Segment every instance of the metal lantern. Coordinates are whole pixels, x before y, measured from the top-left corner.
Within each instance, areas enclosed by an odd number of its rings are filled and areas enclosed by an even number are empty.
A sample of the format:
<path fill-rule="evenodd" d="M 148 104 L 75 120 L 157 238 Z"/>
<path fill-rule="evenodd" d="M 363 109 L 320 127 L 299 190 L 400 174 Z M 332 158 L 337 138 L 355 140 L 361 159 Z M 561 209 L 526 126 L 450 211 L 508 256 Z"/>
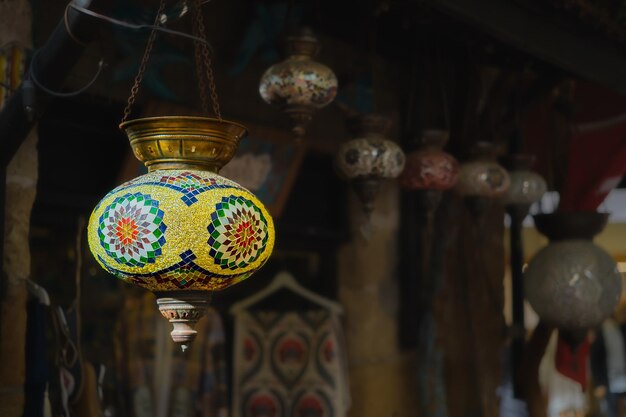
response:
<path fill-rule="evenodd" d="M 368 217 L 373 210 L 376 197 L 379 191 L 380 185 L 383 180 L 395 178 L 399 176 L 404 168 L 405 160 L 404 152 L 396 143 L 386 137 L 391 126 L 391 121 L 386 117 L 374 114 L 354 117 L 351 121 L 352 129 L 356 137 L 344 143 L 339 149 L 335 158 L 335 164 L 340 176 L 351 182 L 363 206 L 365 212 Z"/>
<path fill-rule="evenodd" d="M 119 186 L 105 196 L 94 209 L 88 224 L 88 238 L 91 251 L 102 267 L 120 279 L 156 292 L 160 312 L 175 326 L 171 337 L 184 348 L 195 336 L 194 324 L 204 313 L 208 305 L 210 292 L 224 289 L 249 277 L 268 260 L 274 246 L 274 228 L 272 218 L 259 200 L 245 188 L 219 175 L 219 169 L 233 157 L 240 139 L 246 135 L 246 129 L 238 124 L 222 120 L 200 117 L 171 116 L 137 119 L 122 123 L 121 127 L 127 134 L 136 157 L 145 164 L 149 172 Z"/>
<path fill-rule="evenodd" d="M 534 216 L 536 228 L 550 239 L 549 245 L 538 252 L 529 263 L 524 275 L 524 289 L 527 299 L 542 320 L 561 329 L 572 331 L 580 331 L 600 325 L 616 308 L 621 294 L 621 279 L 616 263 L 607 252 L 592 242 L 593 237 L 603 229 L 608 219 L 608 214 L 592 212 L 561 212 Z"/>
<path fill-rule="evenodd" d="M 287 59 L 270 67 L 261 77 L 259 89 L 260 94 L 265 102 L 280 107 L 293 121 L 293 131 L 299 138 L 305 134 L 306 127 L 317 109 L 324 107 L 332 102 L 337 92 L 337 78 L 329 67 L 314 60 L 320 49 L 318 41 L 309 28 L 303 28 L 296 34 L 287 38 Z"/>

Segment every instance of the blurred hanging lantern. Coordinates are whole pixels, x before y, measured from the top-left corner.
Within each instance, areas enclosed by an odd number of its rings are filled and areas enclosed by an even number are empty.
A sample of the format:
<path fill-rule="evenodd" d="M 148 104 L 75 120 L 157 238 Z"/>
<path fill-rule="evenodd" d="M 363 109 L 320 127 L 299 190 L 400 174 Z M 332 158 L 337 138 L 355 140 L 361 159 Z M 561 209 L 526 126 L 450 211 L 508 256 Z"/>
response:
<path fill-rule="evenodd" d="M 261 77 L 259 89 L 260 94 L 264 101 L 270 104 L 278 106 L 292 119 L 293 131 L 298 137 L 304 136 L 307 126 L 316 110 L 326 106 L 332 102 L 337 92 L 337 79 L 332 69 L 312 59 L 319 53 L 320 46 L 318 41 L 309 28 L 302 28 L 295 34 L 287 38 L 287 59 L 270 67 Z"/>
<path fill-rule="evenodd" d="M 233 157 L 240 139 L 247 134 L 245 127 L 221 118 L 209 61 L 197 61 L 199 77 L 207 76 L 217 118 L 176 116 L 153 117 L 126 121 L 137 93 L 155 38 L 154 30 L 149 39 L 140 70 L 133 88 L 121 127 L 126 133 L 136 157 L 145 164 L 149 172 L 119 186 L 105 196 L 93 210 L 88 227 L 88 240 L 91 251 L 102 267 L 117 277 L 155 292 L 160 311 L 175 326 L 171 336 L 184 350 L 197 334 L 193 327 L 208 307 L 210 292 L 224 289 L 249 277 L 267 261 L 274 246 L 274 226 L 269 213 L 254 195 L 236 183 L 218 175 L 219 169 Z M 194 7 L 196 35 L 204 37 L 200 0 L 195 0 Z M 196 42 L 196 50 L 208 57 L 207 43 Z M 203 97 L 203 109 L 208 112 L 206 92 L 200 87 Z M 155 25 L 163 10 L 162 1 Z"/>
<path fill-rule="evenodd" d="M 435 208 L 440 199 L 442 192 L 455 186 L 459 176 L 459 164 L 453 156 L 442 150 L 448 139 L 448 131 L 432 129 L 423 131 L 420 147 L 416 150 L 407 155 L 405 168 L 399 180 L 402 187 L 418 192 L 423 206 L 430 211 Z"/>
<path fill-rule="evenodd" d="M 403 151 L 397 144 L 386 137 L 391 127 L 391 121 L 384 116 L 375 114 L 357 116 L 350 119 L 351 130 L 356 137 L 343 144 L 336 155 L 335 164 L 340 176 L 351 182 L 368 218 L 374 207 L 375 200 L 380 188 L 380 184 L 384 180 L 398 177 L 404 168 L 405 158 Z"/>
<path fill-rule="evenodd" d="M 518 205 L 527 207 L 540 200 L 547 190 L 547 186 L 545 180 L 538 174 L 530 170 L 534 159 L 531 155 L 515 154 L 505 159 L 505 164 L 509 171 L 510 185 L 503 198 L 506 205 Z"/>
<path fill-rule="evenodd" d="M 607 252 L 592 242 L 593 237 L 603 230 L 609 214 L 592 212 L 557 212 L 534 216 L 536 228 L 550 239 L 549 245 L 538 252 L 529 263 L 524 275 L 524 290 L 528 301 L 536 312 L 545 322 L 562 329 L 573 331 L 585 330 L 599 325 L 613 312 L 618 303 L 621 292 L 621 279 L 616 263 Z"/>
<path fill-rule="evenodd" d="M 468 200 L 472 209 L 477 213 L 482 212 L 485 206 L 490 200 L 503 196 L 508 189 L 510 184 L 510 179 L 506 169 L 501 166 L 496 160 L 495 148 L 490 142 L 481 142 L 477 142 L 472 152 L 473 156 L 469 161 L 462 163 L 456 190 Z"/>

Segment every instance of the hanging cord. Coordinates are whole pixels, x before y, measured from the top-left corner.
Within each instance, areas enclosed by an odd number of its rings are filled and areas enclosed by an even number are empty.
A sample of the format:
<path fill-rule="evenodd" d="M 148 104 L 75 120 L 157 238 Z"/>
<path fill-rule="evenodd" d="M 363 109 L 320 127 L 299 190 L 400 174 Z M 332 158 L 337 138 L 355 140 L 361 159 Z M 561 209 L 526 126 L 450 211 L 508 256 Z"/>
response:
<path fill-rule="evenodd" d="M 122 27 L 135 30 L 142 30 L 149 29 L 153 31 L 156 31 L 189 39 L 203 43 L 210 49 L 212 48 L 205 38 L 200 38 L 190 34 L 166 28 L 160 25 L 161 21 L 160 18 L 154 25 L 140 24 L 136 24 L 113 18 L 76 5 L 70 2 L 68 6 L 77 11 L 87 15 L 113 24 Z M 68 28 L 68 32 L 73 39 L 78 42 L 82 43 L 72 34 Z M 202 0 L 202 5 L 209 2 L 206 0 Z"/>
<path fill-rule="evenodd" d="M 282 29 L 284 34 L 289 35 L 290 32 L 295 25 L 293 14 L 294 4 L 294 0 L 289 0 L 288 2 Z"/>
<path fill-rule="evenodd" d="M 139 70 L 135 78 L 134 83 L 131 89 L 131 93 L 127 101 L 127 104 L 125 108 L 123 117 L 121 121 L 122 123 L 126 121 L 130 115 L 133 105 L 135 101 L 142 81 L 144 76 L 145 72 L 155 41 L 157 32 L 156 28 L 160 26 L 161 22 L 161 17 L 165 7 L 165 0 L 160 0 L 159 7 L 155 17 L 154 26 L 150 33 L 142 59 Z"/>
<path fill-rule="evenodd" d="M 446 85 L 444 78 L 443 71 L 442 59 L 440 51 L 440 41 L 437 37 L 435 47 L 435 62 L 438 82 L 440 90 L 442 102 L 445 129 L 449 131 L 450 127 L 450 119 L 448 101 Z"/>
<path fill-rule="evenodd" d="M 204 43 L 196 42 L 196 68 L 198 73 L 199 85 L 202 91 L 200 93 L 203 107 L 203 111 L 208 112 L 208 105 L 206 102 L 206 87 L 203 78 L 203 73 L 205 73 L 208 84 L 214 115 L 222 122 L 221 112 L 219 104 L 219 100 L 215 83 L 211 59 L 206 40 L 206 32 L 202 10 L 202 0 L 194 0 L 194 11 L 195 15 L 194 26 L 194 31 L 195 35 L 204 40 Z"/>
<path fill-rule="evenodd" d="M 76 96 L 84 92 L 92 86 L 96 82 L 100 75 L 105 64 L 103 59 L 100 59 L 96 73 L 90 81 L 83 87 L 75 91 L 69 92 L 60 92 L 54 91 L 44 86 L 38 79 L 36 75 L 36 71 L 35 66 L 40 49 L 37 49 L 33 54 L 29 68 L 28 74 L 28 78 L 40 89 L 51 96 L 64 98 Z"/>
<path fill-rule="evenodd" d="M 69 23 L 69 15 L 68 17 L 69 8 L 74 5 L 70 1 L 65 8 L 64 13 L 64 23 L 66 30 L 66 31 L 71 38 L 78 44 L 82 46 L 87 46 L 87 43 L 79 39 L 73 32 Z"/>
<path fill-rule="evenodd" d="M 366 51 L 368 59 L 369 68 L 371 72 L 371 82 L 373 91 L 376 91 L 376 69 L 378 24 L 378 19 L 374 12 L 374 7 L 375 3 L 370 1 L 368 9 L 367 7 L 370 26 L 369 32 L 370 36 L 367 39 Z M 371 101 L 371 111 L 375 112 L 377 109 L 375 94 L 372 94 Z"/>
<path fill-rule="evenodd" d="M 75 288 L 76 292 L 75 299 L 70 309 L 75 309 L 78 313 L 80 312 L 81 294 L 81 286 L 82 264 L 82 242 L 83 234 L 85 231 L 85 219 L 83 216 L 79 216 L 77 223 L 77 230 L 75 242 L 75 254 L 76 258 L 75 273 Z"/>

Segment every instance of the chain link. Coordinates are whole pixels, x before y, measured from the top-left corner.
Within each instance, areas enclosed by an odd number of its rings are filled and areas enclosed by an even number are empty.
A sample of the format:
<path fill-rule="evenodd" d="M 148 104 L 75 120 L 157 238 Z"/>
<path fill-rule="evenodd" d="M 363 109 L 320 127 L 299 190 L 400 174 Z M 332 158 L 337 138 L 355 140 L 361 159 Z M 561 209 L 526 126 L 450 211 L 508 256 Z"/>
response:
<path fill-rule="evenodd" d="M 127 104 L 124 110 L 124 114 L 122 119 L 122 123 L 126 121 L 130 115 L 133 105 L 135 101 L 146 70 L 147 65 L 155 42 L 157 31 L 153 29 L 150 34 L 144 51 L 139 70 L 135 78 L 134 83 L 131 89 L 131 93 L 127 101 Z M 165 6 L 165 0 L 160 0 L 159 8 L 155 17 L 154 26 L 159 26 L 161 23 L 160 19 L 163 13 Z"/>
<path fill-rule="evenodd" d="M 198 73 L 199 82 L 199 86 L 202 90 L 200 94 L 203 100 L 206 96 L 206 89 L 201 72 L 205 72 L 208 84 L 213 110 L 216 116 L 220 121 L 222 120 L 219 102 L 209 50 L 208 44 L 204 43 L 199 46 L 197 41 L 196 46 L 196 64 Z M 206 32 L 204 24 L 204 20 L 201 7 L 202 3 L 202 0 L 194 0 L 195 15 L 194 30 L 196 36 L 206 40 Z M 201 50 L 202 55 L 202 59 L 201 61 L 198 51 Z M 205 105 L 203 101 L 203 106 Z"/>
<path fill-rule="evenodd" d="M 203 113 L 208 114 L 209 110 L 208 103 L 208 99 L 204 71 L 204 63 L 202 58 L 203 52 L 202 43 L 198 41 L 194 41 L 195 53 L 196 72 L 199 90 L 199 94 L 201 102 L 201 106 Z M 202 37 L 202 35 L 199 31 L 199 26 L 197 23 L 197 14 L 201 13 L 200 5 L 196 2 L 193 6 L 195 19 L 193 23 L 193 34 L 197 37 Z"/>
<path fill-rule="evenodd" d="M 202 0 L 194 0 L 193 4 L 195 17 L 193 28 L 193 35 L 205 41 L 204 43 L 199 41 L 194 41 L 196 68 L 202 111 L 207 114 L 209 106 L 207 92 L 207 81 L 213 111 L 215 115 L 220 121 L 222 120 L 219 102 L 212 65 L 208 43 L 206 37 L 206 31 L 202 11 Z M 129 117 L 138 94 L 156 38 L 157 32 L 154 28 L 150 33 L 137 75 L 136 76 L 124 112 L 122 123 L 126 121 Z M 154 26 L 157 27 L 161 25 L 160 19 L 163 13 L 165 6 L 165 0 L 160 0 L 159 8 L 155 18 Z"/>

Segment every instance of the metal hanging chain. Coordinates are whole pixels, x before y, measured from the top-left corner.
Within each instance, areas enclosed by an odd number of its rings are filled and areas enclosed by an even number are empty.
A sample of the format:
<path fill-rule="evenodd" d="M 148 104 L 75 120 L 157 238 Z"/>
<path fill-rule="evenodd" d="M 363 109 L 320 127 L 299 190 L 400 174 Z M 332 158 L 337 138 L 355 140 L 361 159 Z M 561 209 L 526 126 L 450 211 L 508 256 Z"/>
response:
<path fill-rule="evenodd" d="M 203 61 L 202 43 L 198 41 L 194 41 L 195 53 L 195 57 L 196 73 L 197 77 L 199 94 L 201 102 L 201 106 L 203 113 L 208 114 L 209 110 L 208 103 L 208 99 L 206 87 L 204 68 L 205 65 Z M 200 38 L 202 35 L 199 31 L 199 26 L 197 23 L 197 14 L 201 13 L 200 6 L 196 3 L 193 4 L 194 9 L 193 12 L 195 17 L 193 25 L 193 35 Z"/>
<path fill-rule="evenodd" d="M 201 42 L 196 42 L 196 65 L 198 73 L 199 83 L 201 90 L 201 99 L 206 96 L 206 90 L 204 86 L 203 73 L 206 74 L 213 110 L 217 118 L 221 121 L 222 119 L 212 66 L 209 49 L 206 42 L 198 46 Z M 204 24 L 204 20 L 201 8 L 202 0 L 194 0 L 195 17 L 194 26 L 195 36 L 202 38 L 206 41 L 206 32 Z M 209 106 L 203 102 L 203 106 Z M 201 50 L 201 58 L 199 50 Z M 207 111 L 204 107 L 203 110 Z"/>
<path fill-rule="evenodd" d="M 154 44 L 156 38 L 157 30 L 153 29 L 150 34 L 144 52 L 138 73 L 135 78 L 134 83 L 131 89 L 131 93 L 127 101 L 127 104 L 124 110 L 124 114 L 122 119 L 122 123 L 126 121 L 130 115 L 133 105 L 135 101 L 146 70 L 147 64 L 149 60 Z M 157 27 L 162 23 L 160 19 L 163 13 L 165 6 L 165 0 L 160 0 L 159 8 L 155 17 L 154 26 Z"/>

